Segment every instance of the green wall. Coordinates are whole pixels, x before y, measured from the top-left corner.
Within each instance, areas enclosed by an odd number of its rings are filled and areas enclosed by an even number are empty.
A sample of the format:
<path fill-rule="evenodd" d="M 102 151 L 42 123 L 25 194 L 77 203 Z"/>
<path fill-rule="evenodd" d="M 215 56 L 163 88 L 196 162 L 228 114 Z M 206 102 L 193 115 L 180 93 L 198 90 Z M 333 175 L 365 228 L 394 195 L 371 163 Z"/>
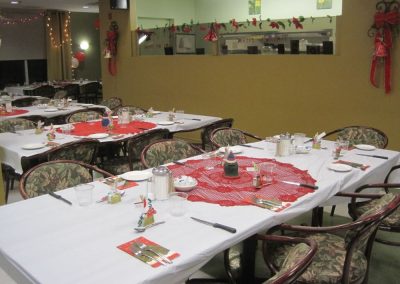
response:
<path fill-rule="evenodd" d="M 100 41 L 100 35 L 99 30 L 96 30 L 94 23 L 100 16 L 96 13 L 71 13 L 71 32 L 73 40 L 72 49 L 73 55 L 77 52 L 81 51 L 79 45 L 82 40 L 87 40 L 90 46 L 88 50 L 84 51 L 86 55 L 85 60 L 79 64 L 78 68 L 75 69 L 75 78 L 78 79 L 80 78 L 92 80 L 97 80 L 101 79 L 101 67 L 100 63 L 102 55 L 102 51 L 103 45 Z"/>

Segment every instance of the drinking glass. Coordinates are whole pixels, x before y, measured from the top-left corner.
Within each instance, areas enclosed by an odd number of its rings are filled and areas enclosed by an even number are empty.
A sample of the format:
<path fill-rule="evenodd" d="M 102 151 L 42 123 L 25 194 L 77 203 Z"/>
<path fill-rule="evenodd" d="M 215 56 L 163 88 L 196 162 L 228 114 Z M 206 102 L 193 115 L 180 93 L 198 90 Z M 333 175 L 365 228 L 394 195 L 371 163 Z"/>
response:
<path fill-rule="evenodd" d="M 260 170 L 260 174 L 262 177 L 262 182 L 265 183 L 271 183 L 274 181 L 274 177 L 275 169 L 276 165 L 274 163 L 270 162 L 259 163 Z"/>
<path fill-rule="evenodd" d="M 169 193 L 169 212 L 172 216 L 177 217 L 179 217 L 185 215 L 186 211 L 186 206 L 188 195 L 187 193 L 181 192 L 173 192 Z"/>
<path fill-rule="evenodd" d="M 90 184 L 80 184 L 75 186 L 75 191 L 79 206 L 87 206 L 91 204 L 92 204 L 93 200 L 93 197 L 92 199 L 94 185 Z"/>

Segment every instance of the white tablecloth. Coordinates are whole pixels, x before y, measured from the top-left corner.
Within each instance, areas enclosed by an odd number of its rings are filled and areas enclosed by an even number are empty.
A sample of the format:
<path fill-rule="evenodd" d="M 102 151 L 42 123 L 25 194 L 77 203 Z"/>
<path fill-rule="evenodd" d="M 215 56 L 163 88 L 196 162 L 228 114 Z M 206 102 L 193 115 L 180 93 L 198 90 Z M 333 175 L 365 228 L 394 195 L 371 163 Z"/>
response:
<path fill-rule="evenodd" d="M 102 203 L 96 203 L 86 208 L 78 207 L 73 189 L 68 189 L 58 192 L 64 197 L 72 201 L 73 207 L 46 195 L 0 207 L 0 227 L 4 228 L 0 236 L 0 264 L 4 269 L 11 268 L 10 273 L 14 278 L 33 283 L 178 283 L 183 281 L 196 271 L 216 254 L 233 245 L 255 234 L 310 210 L 340 191 L 351 189 L 357 185 L 371 180 L 382 181 L 384 175 L 389 168 L 398 162 L 400 155 L 397 151 L 377 150 L 373 153 L 390 157 L 386 160 L 356 156 L 357 150 L 351 151 L 342 158 L 356 162 L 367 163 L 372 166 L 365 171 L 356 169 L 343 173 L 330 171 L 326 168 L 332 161 L 330 150 L 313 150 L 307 154 L 276 159 L 282 162 L 289 162 L 302 169 L 306 169 L 317 182 L 319 189 L 302 197 L 285 210 L 277 213 L 254 206 L 240 206 L 226 207 L 200 202 L 187 202 L 188 211 L 184 217 L 173 217 L 168 214 L 168 201 L 155 201 L 154 206 L 157 211 L 156 220 L 166 220 L 165 224 L 152 228 L 141 234 L 136 233 L 133 229 L 137 222 L 142 209 L 133 204 L 140 194 L 145 192 L 145 185 L 142 181 L 139 187 L 128 189 L 122 203 L 113 205 Z M 116 248 L 119 245 L 139 237 L 143 236 L 169 249 L 179 252 L 181 256 L 174 260 L 174 264 L 157 268 L 153 268 Z M 273 157 L 275 145 L 264 142 L 255 143 L 266 150 L 244 149 L 244 155 L 257 157 Z M 190 216 L 224 224 L 237 228 L 237 233 L 233 234 L 191 220 Z M 95 201 L 107 193 L 108 187 L 101 183 L 95 182 Z M 332 143 L 324 142 L 329 148 Z"/>
<path fill-rule="evenodd" d="M 49 147 L 45 147 L 33 150 L 25 150 L 21 148 L 27 144 L 46 143 L 47 141 L 46 131 L 38 135 L 34 134 L 34 130 L 25 130 L 18 133 L 0 133 L 0 161 L 14 168 L 15 172 L 21 174 L 23 173 L 21 162 L 21 158 L 33 156 L 44 152 L 50 149 Z M 221 118 L 216 117 L 188 114 L 178 114 L 177 121 L 178 122 L 171 125 L 157 125 L 156 128 L 166 128 L 170 130 L 170 132 L 184 131 L 188 131 L 202 127 Z M 71 135 L 66 135 L 57 133 L 54 142 L 61 144 L 78 140 L 81 138 Z M 165 121 L 168 114 L 166 113 L 162 113 L 152 118 L 145 120 L 154 123 Z M 33 109 L 29 114 L 39 114 L 44 111 L 35 107 L 23 108 L 26 109 Z M 105 139 L 101 139 L 100 142 L 105 142 L 116 141 L 110 137 Z M 120 140 L 134 135 L 126 135 L 118 139 Z M 50 112 L 47 114 L 53 114 L 59 112 Z M 196 118 L 201 120 L 192 120 Z M 66 111 L 58 111 L 62 113 Z"/>

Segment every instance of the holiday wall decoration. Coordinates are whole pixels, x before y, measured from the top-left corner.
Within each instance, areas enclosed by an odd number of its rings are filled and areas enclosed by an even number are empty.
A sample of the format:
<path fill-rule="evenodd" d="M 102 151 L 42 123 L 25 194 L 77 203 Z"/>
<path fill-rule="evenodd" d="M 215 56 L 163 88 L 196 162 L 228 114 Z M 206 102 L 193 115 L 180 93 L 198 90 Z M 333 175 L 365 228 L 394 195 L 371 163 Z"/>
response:
<path fill-rule="evenodd" d="M 104 51 L 104 56 L 108 61 L 108 70 L 111 75 L 116 75 L 117 71 L 116 64 L 117 46 L 119 34 L 118 31 L 119 27 L 116 21 L 112 21 L 110 24 L 109 29 L 106 34 L 106 39 L 105 41 L 106 47 Z"/>
<path fill-rule="evenodd" d="M 396 0 L 386 1 L 384 0 L 377 3 L 376 6 L 377 11 L 374 16 L 374 22 L 368 33 L 372 37 L 374 37 L 374 50 L 372 58 L 370 73 L 370 81 L 373 86 L 378 87 L 376 72 L 379 66 L 384 67 L 384 83 L 385 93 L 389 94 L 391 90 L 392 64 L 392 57 L 391 53 L 393 45 L 394 30 L 399 28 L 400 23 L 399 4 Z"/>

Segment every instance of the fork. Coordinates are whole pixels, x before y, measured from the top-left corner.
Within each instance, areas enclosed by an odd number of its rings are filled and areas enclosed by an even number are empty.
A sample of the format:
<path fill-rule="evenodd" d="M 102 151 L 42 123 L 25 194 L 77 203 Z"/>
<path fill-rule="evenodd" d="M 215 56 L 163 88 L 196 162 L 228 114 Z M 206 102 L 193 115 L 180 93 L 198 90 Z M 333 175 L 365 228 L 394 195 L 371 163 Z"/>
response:
<path fill-rule="evenodd" d="M 163 260 L 163 262 L 170 264 L 174 263 L 173 262 L 162 254 L 155 251 L 146 245 L 142 243 L 134 243 L 143 251 L 148 251 L 156 255 Z"/>
<path fill-rule="evenodd" d="M 156 257 L 152 257 L 151 255 L 145 254 L 141 248 L 140 247 L 138 243 L 135 242 L 132 244 L 131 251 L 135 256 L 145 256 L 147 258 L 157 262 L 161 264 L 161 265 L 165 265 L 165 263 L 160 258 Z M 137 250 L 134 249 L 134 245 L 137 249 Z"/>
<path fill-rule="evenodd" d="M 272 201 L 259 198 L 258 198 L 254 196 L 253 195 L 252 200 L 253 202 L 257 204 L 266 205 L 270 207 L 278 207 L 282 205 L 283 204 Z"/>

